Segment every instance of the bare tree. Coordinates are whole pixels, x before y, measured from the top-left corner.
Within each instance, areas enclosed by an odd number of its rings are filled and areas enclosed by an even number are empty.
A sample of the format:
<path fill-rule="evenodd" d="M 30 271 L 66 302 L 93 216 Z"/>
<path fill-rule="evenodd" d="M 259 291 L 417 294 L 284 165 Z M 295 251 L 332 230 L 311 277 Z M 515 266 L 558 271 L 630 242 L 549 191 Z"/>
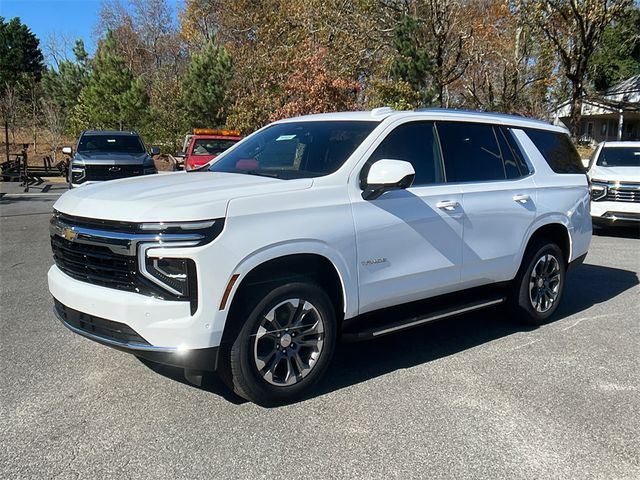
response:
<path fill-rule="evenodd" d="M 100 21 L 96 33 L 102 37 L 107 31 L 111 31 L 115 38 L 121 55 L 126 59 L 129 68 L 136 74 L 150 77 L 167 65 L 173 66 L 179 65 L 183 62 L 185 55 L 180 46 L 180 41 L 175 18 L 175 12 L 166 0 L 108 0 L 103 3 L 100 12 Z"/>
<path fill-rule="evenodd" d="M 72 50 L 75 40 L 71 35 L 57 32 L 51 32 L 46 38 L 44 42 L 43 48 L 45 56 L 49 64 L 54 64 L 58 69 L 61 62 L 69 60 L 68 53 Z"/>
<path fill-rule="evenodd" d="M 465 9 L 463 2 L 456 0 L 426 0 L 427 5 L 425 23 L 431 35 L 433 50 L 434 65 L 431 72 L 438 101 L 440 107 L 448 106 L 444 94 L 446 87 L 462 77 L 467 67 L 468 62 L 464 55 L 467 42 L 473 32 L 460 28 Z"/>
<path fill-rule="evenodd" d="M 532 31 L 523 21 L 523 15 L 520 6 L 521 0 L 502 0 L 481 0 L 468 5 L 464 24 L 468 24 L 474 35 L 469 39 L 466 51 L 469 64 L 463 76 L 451 89 L 461 97 L 465 106 L 482 110 L 540 116 L 546 113 L 546 108 L 540 108 L 540 104 L 546 100 L 546 87 L 553 77 L 550 71 L 555 66 L 555 62 L 549 62 L 540 47 L 539 34 Z"/>
<path fill-rule="evenodd" d="M 570 130 L 574 139 L 578 139 L 582 110 L 582 100 L 585 89 L 585 80 L 591 58 L 602 37 L 604 30 L 610 22 L 620 15 L 633 4 L 633 0 L 522 0 L 522 6 L 526 11 L 526 17 L 533 28 L 539 29 L 556 50 L 562 72 L 570 84 L 570 101 L 571 105 L 570 122 Z"/>
<path fill-rule="evenodd" d="M 4 123 L 5 137 L 5 148 L 6 160 L 9 161 L 10 151 L 9 133 L 11 133 L 12 142 L 15 142 L 15 133 L 20 115 L 20 110 L 22 106 L 19 93 L 19 85 L 13 84 L 5 83 L 2 94 L 0 97 L 0 114 Z"/>
<path fill-rule="evenodd" d="M 55 102 L 45 98 L 40 100 L 44 123 L 50 133 L 50 140 L 52 151 L 53 161 L 56 162 L 57 158 L 57 152 L 64 138 L 67 127 L 67 115 L 60 106 Z"/>

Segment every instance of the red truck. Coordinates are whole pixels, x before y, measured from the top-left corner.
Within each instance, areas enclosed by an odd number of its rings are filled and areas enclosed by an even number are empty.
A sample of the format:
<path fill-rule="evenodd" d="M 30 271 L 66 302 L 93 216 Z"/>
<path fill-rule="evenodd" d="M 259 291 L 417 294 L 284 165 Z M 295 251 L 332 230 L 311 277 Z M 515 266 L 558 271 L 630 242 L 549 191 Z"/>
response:
<path fill-rule="evenodd" d="M 196 127 L 192 135 L 187 135 L 182 154 L 184 158 L 184 169 L 188 171 L 196 169 L 208 163 L 218 155 L 232 146 L 243 138 L 237 130 L 229 130 L 200 129 Z"/>

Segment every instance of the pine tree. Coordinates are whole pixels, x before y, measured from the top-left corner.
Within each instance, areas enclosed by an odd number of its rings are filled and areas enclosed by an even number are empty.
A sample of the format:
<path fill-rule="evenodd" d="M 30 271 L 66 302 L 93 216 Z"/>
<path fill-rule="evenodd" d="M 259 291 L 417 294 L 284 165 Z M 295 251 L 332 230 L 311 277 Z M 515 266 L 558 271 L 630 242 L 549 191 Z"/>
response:
<path fill-rule="evenodd" d="M 29 85 L 34 85 L 40 80 L 43 70 L 43 56 L 39 46 L 39 40 L 26 25 L 22 24 L 19 18 L 14 18 L 7 22 L 0 15 L 0 113 L 4 126 L 5 148 L 6 161 L 9 161 L 9 128 L 15 125 L 18 106 L 25 91 L 29 91 Z"/>
<path fill-rule="evenodd" d="M 147 113 L 149 101 L 142 78 L 135 78 L 127 66 L 123 58 L 116 53 L 115 43 L 112 35 L 108 32 L 106 36 L 100 43 L 93 62 L 93 70 L 85 87 L 81 90 L 77 104 L 74 109 L 72 119 L 73 127 L 77 130 L 86 128 L 109 129 L 145 129 L 148 117 Z"/>
<path fill-rule="evenodd" d="M 42 80 L 44 90 L 47 95 L 47 100 L 53 102 L 58 105 L 63 112 L 70 113 L 76 105 L 79 95 L 82 89 L 86 84 L 90 74 L 90 66 L 88 54 L 85 49 L 84 44 L 82 40 L 77 40 L 73 49 L 76 61 L 64 60 L 59 63 L 57 69 L 49 68 L 45 73 Z"/>
<path fill-rule="evenodd" d="M 193 127 L 216 127 L 224 125 L 230 100 L 228 95 L 229 91 L 229 84 L 232 74 L 232 61 L 230 56 L 224 48 L 216 46 L 212 42 L 208 42 L 200 53 L 193 54 L 188 68 L 183 77 L 183 104 L 189 121 Z"/>
<path fill-rule="evenodd" d="M 429 43 L 424 37 L 423 30 L 419 24 L 417 19 L 410 15 L 404 15 L 394 29 L 393 45 L 398 54 L 391 67 L 391 75 L 394 80 L 407 84 L 417 93 L 423 102 L 428 104 L 434 95 L 431 86 L 431 74 L 433 69 L 434 61 Z"/>
<path fill-rule="evenodd" d="M 627 14 L 611 24 L 604 31 L 601 44 L 594 54 L 589 75 L 593 82 L 596 90 L 601 91 L 611 87 L 617 83 L 640 73 L 640 9 L 636 5 Z"/>

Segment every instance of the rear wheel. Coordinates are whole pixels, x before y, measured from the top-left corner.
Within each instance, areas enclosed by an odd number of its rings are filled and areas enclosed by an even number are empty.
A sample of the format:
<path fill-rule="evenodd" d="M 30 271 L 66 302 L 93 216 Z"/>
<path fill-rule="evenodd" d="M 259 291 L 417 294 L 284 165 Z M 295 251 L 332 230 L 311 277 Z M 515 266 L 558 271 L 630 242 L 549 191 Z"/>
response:
<path fill-rule="evenodd" d="M 230 378 L 233 390 L 242 397 L 259 404 L 268 405 L 283 403 L 292 400 L 306 392 L 322 376 L 332 357 L 336 341 L 336 325 L 334 308 L 327 294 L 317 285 L 310 283 L 290 283 L 273 289 L 258 301 L 247 317 L 231 348 L 229 356 Z"/>
<path fill-rule="evenodd" d="M 532 324 L 538 325 L 544 323 L 557 309 L 563 293 L 566 274 L 566 263 L 561 249 L 555 243 L 542 239 L 532 243 L 525 254 L 520 270 L 514 282 L 511 303 L 519 320 Z"/>

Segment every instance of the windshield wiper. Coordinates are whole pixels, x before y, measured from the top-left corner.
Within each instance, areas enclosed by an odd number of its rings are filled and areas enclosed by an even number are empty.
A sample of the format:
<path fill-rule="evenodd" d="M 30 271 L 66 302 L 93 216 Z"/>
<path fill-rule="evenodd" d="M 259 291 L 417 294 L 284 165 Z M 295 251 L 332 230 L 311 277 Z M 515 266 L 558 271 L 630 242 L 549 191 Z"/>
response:
<path fill-rule="evenodd" d="M 238 171 L 232 172 L 233 173 L 245 174 L 259 176 L 282 179 L 281 178 L 277 173 L 271 173 L 260 170 L 242 170 Z"/>

